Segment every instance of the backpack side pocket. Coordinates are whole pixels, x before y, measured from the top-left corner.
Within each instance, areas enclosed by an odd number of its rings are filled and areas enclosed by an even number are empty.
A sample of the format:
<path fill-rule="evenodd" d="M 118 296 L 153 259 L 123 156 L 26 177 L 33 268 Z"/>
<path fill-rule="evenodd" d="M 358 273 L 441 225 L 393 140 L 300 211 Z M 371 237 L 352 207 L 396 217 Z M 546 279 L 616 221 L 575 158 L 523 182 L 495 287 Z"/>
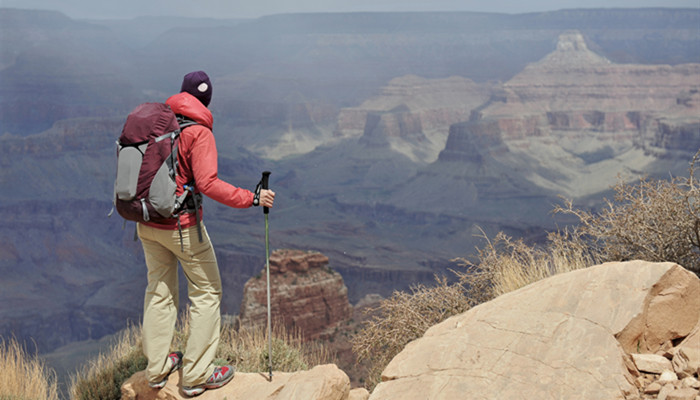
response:
<path fill-rule="evenodd" d="M 115 190 L 116 198 L 122 200 L 132 200 L 136 196 L 139 174 L 143 159 L 143 155 L 149 143 L 145 143 L 138 146 L 120 146 L 118 157 L 117 174 L 115 182 Z"/>

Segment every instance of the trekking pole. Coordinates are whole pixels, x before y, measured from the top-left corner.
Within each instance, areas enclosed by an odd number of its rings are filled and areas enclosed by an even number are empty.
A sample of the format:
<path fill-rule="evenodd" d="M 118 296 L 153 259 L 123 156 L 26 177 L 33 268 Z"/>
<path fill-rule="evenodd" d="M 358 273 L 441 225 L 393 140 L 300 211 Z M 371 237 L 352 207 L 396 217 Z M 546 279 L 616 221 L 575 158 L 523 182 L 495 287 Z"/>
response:
<path fill-rule="evenodd" d="M 269 372 L 269 381 L 272 382 L 272 353 L 271 320 L 271 307 L 270 280 L 269 247 L 269 223 L 268 221 L 269 207 L 263 207 L 265 226 L 265 241 L 266 263 L 267 287 L 267 313 L 268 335 L 268 350 Z M 262 189 L 268 189 L 270 171 L 266 171 L 262 173 L 262 179 L 261 181 Z"/>

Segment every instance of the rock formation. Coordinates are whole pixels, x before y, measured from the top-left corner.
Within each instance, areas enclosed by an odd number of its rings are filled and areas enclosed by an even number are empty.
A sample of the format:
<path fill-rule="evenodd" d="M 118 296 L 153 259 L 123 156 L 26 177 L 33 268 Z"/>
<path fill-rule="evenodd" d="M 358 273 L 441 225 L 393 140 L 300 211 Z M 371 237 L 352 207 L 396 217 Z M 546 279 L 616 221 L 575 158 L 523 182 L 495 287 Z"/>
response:
<path fill-rule="evenodd" d="M 292 373 L 275 372 L 272 381 L 268 381 L 267 375 L 255 373 L 236 373 L 233 380 L 222 388 L 206 391 L 196 399 L 207 400 L 223 399 L 234 400 L 344 400 L 366 400 L 368 396 L 364 389 L 356 389 L 350 390 L 349 378 L 333 364 L 329 364 L 315 367 L 311 370 Z M 159 390 L 149 388 L 143 371 L 134 375 L 123 384 L 121 390 L 121 400 L 178 400 L 189 399 L 180 392 L 180 372 L 171 375 L 165 387 Z"/>
<path fill-rule="evenodd" d="M 631 181 L 645 174 L 686 174 L 689 161 L 700 146 L 700 64 L 662 65 L 615 64 L 588 49 L 584 38 L 579 32 L 571 31 L 560 35 L 556 50 L 537 62 L 529 65 L 493 93 L 489 101 L 474 110 L 469 121 L 453 125 L 444 149 L 437 159 L 443 170 L 454 169 L 455 162 L 469 162 L 469 179 L 492 178 L 503 170 L 517 171 L 518 177 L 508 177 L 538 190 L 574 198 L 597 194 L 608 189 L 620 178 Z M 509 182 L 498 182 L 498 186 L 510 188 Z M 477 195 L 488 198 L 488 189 Z"/>
<path fill-rule="evenodd" d="M 334 137 L 362 137 L 362 142 L 369 146 L 387 146 L 406 155 L 415 160 L 426 161 L 434 161 L 440 149 L 444 147 L 450 124 L 468 120 L 472 110 L 490 99 L 491 84 L 478 84 L 466 78 L 456 77 L 441 79 L 426 79 L 411 74 L 391 80 L 387 86 L 383 87 L 378 95 L 367 100 L 358 107 L 346 108 L 340 111 Z"/>
<path fill-rule="evenodd" d="M 495 102 L 483 111 L 483 116 L 513 115 L 515 110 L 519 113 L 542 113 L 564 111 L 574 112 L 568 120 L 554 120 L 556 128 L 574 128 L 592 126 L 618 130 L 625 127 L 635 129 L 635 122 L 625 118 L 624 113 L 631 111 L 655 111 L 666 110 L 674 105 L 679 94 L 699 85 L 696 78 L 700 72 L 700 64 L 686 64 L 674 66 L 656 65 L 615 64 L 589 50 L 581 33 L 571 30 L 560 35 L 556 50 L 537 62 L 529 65 L 503 85 L 505 100 L 500 102 Z M 596 117 L 585 113 L 593 111 L 601 113 Z"/>
<path fill-rule="evenodd" d="M 340 275 L 329 268 L 327 257 L 319 253 L 296 250 L 277 250 L 270 255 L 271 307 L 272 319 L 283 323 L 288 329 L 299 329 L 304 338 L 309 340 L 327 336 L 334 332 L 338 324 L 350 318 L 352 311 L 347 295 L 347 290 Z M 240 315 L 241 327 L 257 324 L 265 324 L 267 320 L 266 278 L 264 268 L 259 275 L 250 279 L 245 285 Z"/>
<path fill-rule="evenodd" d="M 453 399 L 457 398 L 520 399 L 639 399 L 660 389 L 678 396 L 690 393 L 691 397 L 672 397 L 694 399 L 698 392 L 697 376 L 700 359 L 700 278 L 675 264 L 633 261 L 605 264 L 549 278 L 483 304 L 430 328 L 422 338 L 410 343 L 383 371 L 382 380 L 371 395 L 370 400 L 395 399 Z"/>

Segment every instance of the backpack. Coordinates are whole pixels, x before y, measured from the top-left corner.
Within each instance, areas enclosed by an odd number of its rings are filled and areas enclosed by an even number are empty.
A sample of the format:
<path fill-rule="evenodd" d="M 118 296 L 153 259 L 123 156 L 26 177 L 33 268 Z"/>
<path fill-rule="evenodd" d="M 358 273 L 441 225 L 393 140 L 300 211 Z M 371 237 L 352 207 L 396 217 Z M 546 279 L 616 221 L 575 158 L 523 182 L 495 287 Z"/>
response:
<path fill-rule="evenodd" d="M 178 159 L 178 147 L 180 132 L 186 127 L 197 123 L 176 115 L 166 103 L 144 103 L 135 108 L 128 116 L 117 144 L 117 170 L 114 188 L 114 204 L 117 212 L 127 221 L 162 223 L 177 217 L 182 212 L 196 212 L 199 223 L 199 206 L 201 195 L 194 195 L 194 183 L 185 185 L 186 191 L 180 196 L 176 195 L 176 182 Z"/>

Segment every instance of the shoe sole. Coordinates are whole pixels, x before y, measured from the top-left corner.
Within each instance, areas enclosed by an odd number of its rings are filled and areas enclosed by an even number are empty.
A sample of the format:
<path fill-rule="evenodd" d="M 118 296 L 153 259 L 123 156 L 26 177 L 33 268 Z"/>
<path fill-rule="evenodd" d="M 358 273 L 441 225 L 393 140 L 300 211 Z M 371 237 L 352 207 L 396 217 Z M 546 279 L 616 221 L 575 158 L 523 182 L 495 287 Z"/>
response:
<path fill-rule="evenodd" d="M 155 389 L 162 389 L 166 385 L 168 378 L 167 378 L 161 382 L 153 384 L 154 383 L 149 382 L 148 384 L 150 388 Z"/>
<path fill-rule="evenodd" d="M 184 394 L 189 397 L 193 397 L 201 394 L 206 390 L 202 388 L 193 389 L 189 389 L 187 390 L 183 388 L 182 390 L 183 394 Z"/>

